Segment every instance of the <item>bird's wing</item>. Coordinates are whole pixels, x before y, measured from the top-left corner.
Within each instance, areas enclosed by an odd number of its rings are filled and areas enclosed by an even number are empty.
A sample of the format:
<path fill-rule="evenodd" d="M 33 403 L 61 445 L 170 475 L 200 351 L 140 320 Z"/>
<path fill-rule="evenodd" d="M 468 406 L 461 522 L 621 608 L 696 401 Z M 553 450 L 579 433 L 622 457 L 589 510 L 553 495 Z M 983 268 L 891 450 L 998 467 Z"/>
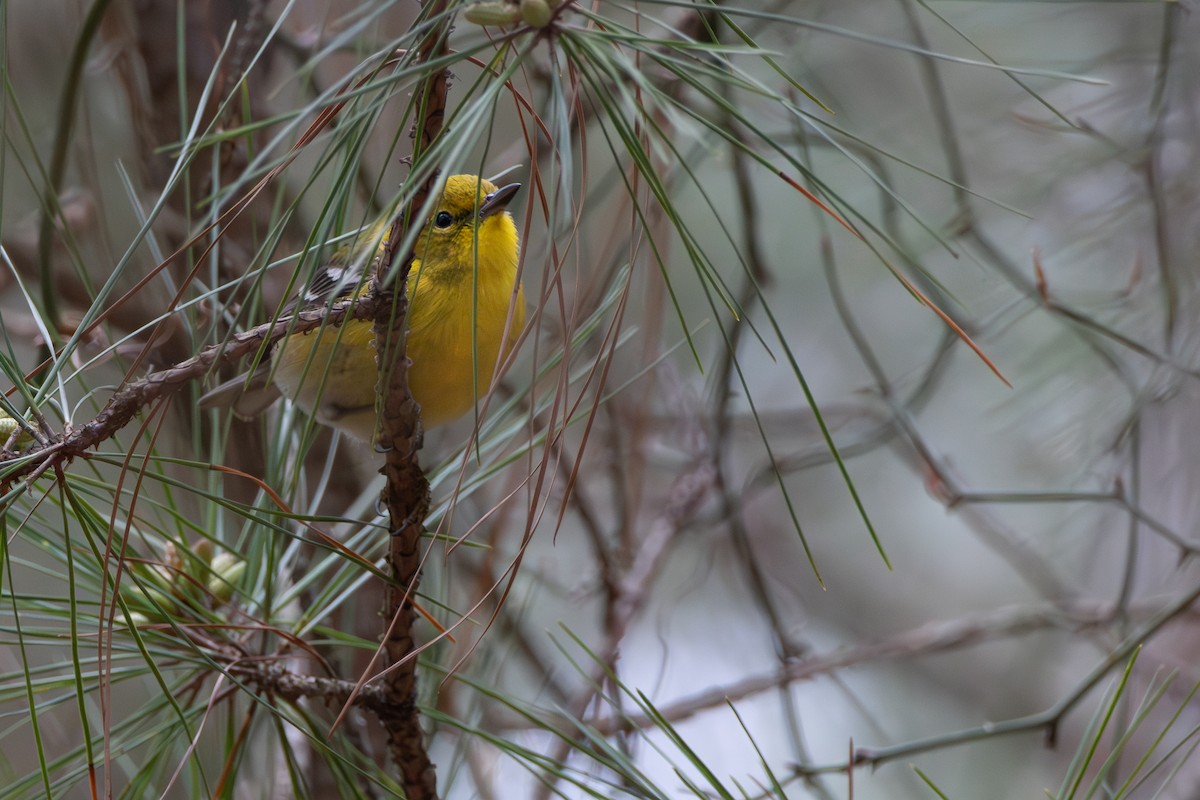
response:
<path fill-rule="evenodd" d="M 284 306 L 279 315 L 287 316 L 300 309 L 330 304 L 333 300 L 362 292 L 365 268 L 372 258 L 355 258 L 355 247 L 343 246 L 332 255 L 329 261 L 316 272 L 308 286 Z M 258 416 L 282 395 L 273 382 L 271 359 L 266 358 L 254 372 L 241 374 L 217 386 L 202 396 L 199 402 L 201 409 L 229 407 L 240 417 L 248 419 Z M 376 247 L 375 258 L 382 244 L 373 240 L 386 236 L 382 221 L 361 234 Z"/>

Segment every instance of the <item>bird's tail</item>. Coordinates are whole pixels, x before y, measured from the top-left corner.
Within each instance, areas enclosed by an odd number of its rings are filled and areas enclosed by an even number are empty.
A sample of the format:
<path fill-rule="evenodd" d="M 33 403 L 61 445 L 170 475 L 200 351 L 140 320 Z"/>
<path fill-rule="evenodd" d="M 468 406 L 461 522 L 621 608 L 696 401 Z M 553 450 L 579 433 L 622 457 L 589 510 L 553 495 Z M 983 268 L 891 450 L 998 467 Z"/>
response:
<path fill-rule="evenodd" d="M 279 398 L 281 394 L 277 386 L 271 380 L 271 364 L 268 362 L 261 365 L 252 372 L 242 374 L 215 387 L 200 398 L 199 405 L 200 409 L 222 408 L 229 407 L 241 418 L 250 419 L 258 416 Z"/>

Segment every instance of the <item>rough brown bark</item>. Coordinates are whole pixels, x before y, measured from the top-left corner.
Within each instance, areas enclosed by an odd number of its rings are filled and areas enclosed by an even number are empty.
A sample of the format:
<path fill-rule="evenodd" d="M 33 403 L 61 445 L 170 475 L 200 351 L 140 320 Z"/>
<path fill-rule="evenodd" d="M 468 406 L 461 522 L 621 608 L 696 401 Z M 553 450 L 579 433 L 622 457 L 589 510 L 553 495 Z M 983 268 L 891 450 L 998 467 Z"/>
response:
<path fill-rule="evenodd" d="M 437 798 L 436 773 L 427 751 L 416 702 L 416 646 L 412 630 L 417 615 L 413 603 L 420 577 L 421 543 L 430 490 L 416 454 L 423 443 L 418 408 L 410 393 L 407 377 L 408 361 L 405 353 L 407 298 L 404 291 L 412 259 L 411 252 L 399 251 L 401 267 L 390 284 L 383 283 L 397 254 L 390 249 L 403 242 L 410 224 L 421 225 L 416 217 L 433 188 L 436 175 L 417 189 L 391 229 L 389 249 L 378 265 L 376 288 L 384 300 L 375 319 L 376 346 L 380 357 L 380 431 L 377 443 L 386 455 L 382 472 L 388 479 L 381 498 L 389 511 L 391 539 L 388 558 L 392 579 L 387 592 L 384 611 L 388 624 L 383 642 L 388 668 L 381 683 L 387 703 L 376 711 L 387 733 L 391 756 L 399 768 L 408 800 Z M 413 132 L 413 164 L 441 133 L 448 89 L 447 72 L 439 70 L 428 75 L 415 90 L 417 128 Z M 416 60 L 426 63 L 444 51 L 448 24 L 435 27 L 417 49 Z M 426 9 L 430 18 L 444 18 L 445 2 L 432 2 Z"/>

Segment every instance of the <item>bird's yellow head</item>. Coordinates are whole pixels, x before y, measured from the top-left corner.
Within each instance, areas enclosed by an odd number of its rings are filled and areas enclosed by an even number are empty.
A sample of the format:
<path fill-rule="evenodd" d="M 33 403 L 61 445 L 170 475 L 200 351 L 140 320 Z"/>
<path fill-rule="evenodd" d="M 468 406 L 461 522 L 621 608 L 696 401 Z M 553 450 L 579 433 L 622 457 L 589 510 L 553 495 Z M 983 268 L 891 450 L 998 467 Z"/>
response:
<path fill-rule="evenodd" d="M 478 274 L 483 275 L 512 270 L 515 265 L 518 252 L 518 235 L 514 221 L 505 209 L 520 188 L 520 183 L 499 187 L 487 180 L 474 175 L 454 175 L 447 179 L 438 203 L 421 233 L 416 245 L 417 258 L 413 271 L 423 280 L 436 284 L 458 282 L 473 275 L 478 263 Z"/>

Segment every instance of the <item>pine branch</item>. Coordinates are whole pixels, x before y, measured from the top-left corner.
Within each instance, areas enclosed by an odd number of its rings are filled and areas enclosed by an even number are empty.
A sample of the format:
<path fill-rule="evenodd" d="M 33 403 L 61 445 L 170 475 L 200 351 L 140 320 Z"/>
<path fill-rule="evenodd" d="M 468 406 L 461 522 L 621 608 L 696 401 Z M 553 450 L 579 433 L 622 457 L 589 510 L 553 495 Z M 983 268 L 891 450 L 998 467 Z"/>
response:
<path fill-rule="evenodd" d="M 5 490 L 14 481 L 22 478 L 35 479 L 49 469 L 77 457 L 85 456 L 90 449 L 111 438 L 132 421 L 142 409 L 169 396 L 190 381 L 204 377 L 218 364 L 234 362 L 289 335 L 302 333 L 325 326 L 337 326 L 350 319 L 371 319 L 377 312 L 382 299 L 369 293 L 361 297 L 340 301 L 328 307 L 303 309 L 235 335 L 227 342 L 205 348 L 196 356 L 127 384 L 114 393 L 105 407 L 95 418 L 60 435 L 50 436 L 44 445 L 18 453 L 0 452 L 0 469 L 8 462 L 16 462 L 0 476 L 0 488 Z"/>
<path fill-rule="evenodd" d="M 381 428 L 377 444 L 386 454 L 382 474 L 388 479 L 381 497 L 389 512 L 391 539 L 387 560 L 393 574 L 386 593 L 385 619 L 389 620 L 382 643 L 388 666 L 380 684 L 387 702 L 374 710 L 386 730 L 392 758 L 400 769 L 407 797 L 413 800 L 437 798 L 436 768 L 429 758 L 416 705 L 416 649 L 412 631 L 417 616 L 413 601 L 420 579 L 420 542 L 429 505 L 429 485 L 416 456 L 423 443 L 419 411 L 408 384 L 408 359 L 406 353 L 407 278 L 412 262 L 412 252 L 400 252 L 400 265 L 389 282 L 399 243 L 404 242 L 415 212 L 423 208 L 438 176 L 433 170 L 392 225 L 386 252 L 378 264 L 374 285 L 382 299 L 375 316 L 376 346 L 380 364 Z M 413 131 L 412 163 L 416 164 L 441 133 L 448 94 L 448 72 L 439 68 L 423 78 L 415 91 L 417 127 Z M 417 48 L 416 63 L 427 63 L 444 54 L 451 21 L 444 0 L 426 6 L 427 17 L 438 20 Z"/>

